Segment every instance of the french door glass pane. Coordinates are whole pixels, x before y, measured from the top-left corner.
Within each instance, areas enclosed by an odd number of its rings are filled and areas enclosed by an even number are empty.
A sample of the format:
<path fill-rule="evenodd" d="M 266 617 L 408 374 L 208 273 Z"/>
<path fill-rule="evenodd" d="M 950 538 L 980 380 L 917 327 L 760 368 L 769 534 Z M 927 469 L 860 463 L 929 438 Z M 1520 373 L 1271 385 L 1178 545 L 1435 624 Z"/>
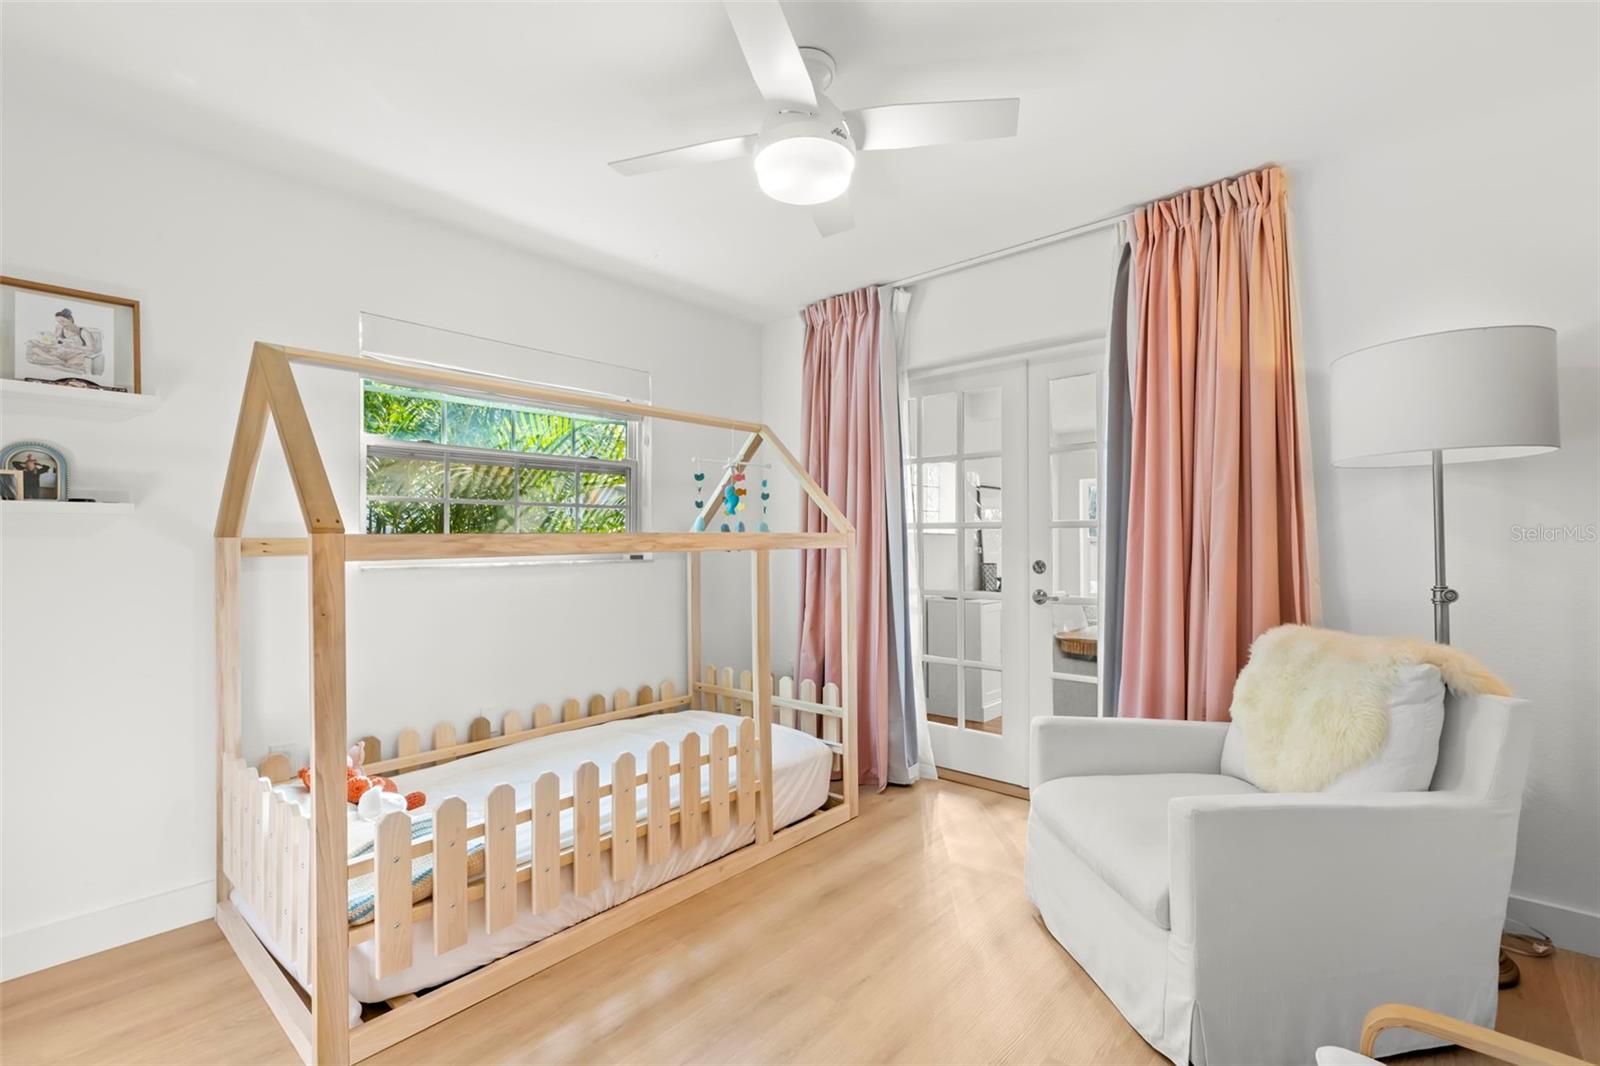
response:
<path fill-rule="evenodd" d="M 1097 416 L 1097 377 L 1093 373 L 1055 378 L 1050 381 L 1050 446 L 1057 447 L 1071 443 L 1096 440 Z"/>
<path fill-rule="evenodd" d="M 1001 592 L 1004 575 L 1002 565 L 1002 535 L 999 529 L 967 530 L 962 538 L 967 550 L 966 583 L 963 587 L 968 591 Z"/>
<path fill-rule="evenodd" d="M 1093 448 L 1080 448 L 1050 455 L 1052 507 L 1052 519 L 1059 521 L 1095 521 L 1098 517 L 1098 451 Z"/>
<path fill-rule="evenodd" d="M 967 460 L 964 465 L 966 482 L 964 494 L 963 521 L 1002 522 L 1002 460 L 998 456 L 984 459 Z"/>
<path fill-rule="evenodd" d="M 964 649 L 962 658 L 969 662 L 984 662 L 994 664 L 1002 663 L 1001 650 L 1003 612 L 1001 600 L 995 599 L 975 599 L 965 601 L 962 614 L 964 621 Z"/>
<path fill-rule="evenodd" d="M 998 735 L 1002 733 L 1002 671 L 967 666 L 962 669 L 966 698 L 964 720 L 967 728 Z"/>
<path fill-rule="evenodd" d="M 1099 557 L 1098 531 L 1086 528 L 1062 528 L 1051 531 L 1054 558 L 1052 571 L 1055 576 L 1057 594 L 1075 598 L 1096 596 L 1098 591 Z"/>
<path fill-rule="evenodd" d="M 964 432 L 963 453 L 970 454 L 999 451 L 1001 447 L 1002 403 L 1002 393 L 1000 387 L 966 390 L 964 397 L 963 428 Z"/>
<path fill-rule="evenodd" d="M 1098 674 L 1098 654 L 1100 638 L 1097 607 L 1090 605 L 1054 604 L 1050 607 L 1052 627 L 1052 643 L 1050 663 L 1052 673 L 1094 677 Z"/>
<path fill-rule="evenodd" d="M 922 463 L 917 467 L 918 475 L 916 498 L 914 504 L 920 521 L 924 523 L 955 523 L 959 517 L 959 493 L 957 485 L 956 463 L 952 461 Z"/>
<path fill-rule="evenodd" d="M 920 454 L 924 456 L 944 456 L 956 454 L 958 449 L 957 436 L 957 398 L 955 393 L 944 393 L 922 397 L 921 402 L 920 424 L 921 438 Z"/>
<path fill-rule="evenodd" d="M 953 659 L 958 656 L 956 621 L 959 602 L 953 598 L 929 597 L 924 600 L 924 650 L 926 654 Z"/>
<path fill-rule="evenodd" d="M 1066 680 L 1057 678 L 1052 680 L 1052 713 L 1056 716 L 1096 717 L 1098 713 L 1098 684 Z"/>
<path fill-rule="evenodd" d="M 957 554 L 962 538 L 953 530 L 925 531 L 921 534 L 921 545 L 923 576 L 923 588 L 932 591 L 946 591 L 960 588 L 960 580 Z"/>
<path fill-rule="evenodd" d="M 929 718 L 943 720 L 943 724 L 953 725 L 959 723 L 958 700 L 958 670 L 955 665 L 927 661 L 924 665 L 925 675 L 925 690 Z"/>

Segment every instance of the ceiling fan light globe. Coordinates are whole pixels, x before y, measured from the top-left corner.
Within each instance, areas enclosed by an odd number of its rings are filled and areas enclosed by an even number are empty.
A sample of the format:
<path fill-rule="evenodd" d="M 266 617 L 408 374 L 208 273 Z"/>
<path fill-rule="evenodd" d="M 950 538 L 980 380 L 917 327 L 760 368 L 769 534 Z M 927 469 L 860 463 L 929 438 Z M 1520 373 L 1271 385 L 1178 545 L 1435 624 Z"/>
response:
<path fill-rule="evenodd" d="M 846 145 L 837 140 L 821 136 L 793 136 L 765 144 L 755 156 L 754 167 L 759 186 L 766 195 L 780 202 L 800 206 L 810 206 L 830 201 L 848 191 L 856 158 Z"/>

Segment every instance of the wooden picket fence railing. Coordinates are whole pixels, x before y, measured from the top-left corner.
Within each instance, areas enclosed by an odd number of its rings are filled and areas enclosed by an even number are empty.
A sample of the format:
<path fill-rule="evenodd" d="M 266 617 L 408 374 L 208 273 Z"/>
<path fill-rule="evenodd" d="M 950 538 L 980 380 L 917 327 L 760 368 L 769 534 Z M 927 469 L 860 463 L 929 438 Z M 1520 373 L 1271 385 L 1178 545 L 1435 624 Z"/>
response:
<path fill-rule="evenodd" d="M 420 732 L 410 728 L 400 731 L 386 759 L 382 742 L 376 736 L 361 736 L 350 743 L 363 746 L 363 768 L 369 774 L 392 775 L 543 736 L 618 720 L 688 708 L 690 697 L 678 695 L 674 681 L 662 681 L 657 689 L 645 684 L 634 690 L 616 689 L 610 698 L 596 693 L 586 700 L 568 699 L 554 707 L 546 702 L 536 705 L 528 716 L 515 709 L 504 712 L 498 735 L 488 717 L 480 714 L 469 722 L 465 742 L 459 739 L 456 722 L 440 722 L 429 735 L 433 748 L 424 751 Z M 261 761 L 260 774 L 275 783 L 286 781 L 295 774 L 287 757 L 273 752 Z"/>
<path fill-rule="evenodd" d="M 430 733 L 431 749 L 423 750 L 421 733 L 408 727 L 399 733 L 386 759 L 381 739 L 368 735 L 354 740 L 364 748 L 364 768 L 370 774 L 392 775 L 547 735 L 618 720 L 697 707 L 747 717 L 754 713 L 753 673 L 745 669 L 736 676 L 731 667 L 704 666 L 703 680 L 694 683 L 692 695 L 679 696 L 674 681 L 662 681 L 658 687 L 640 686 L 635 690 L 616 689 L 610 698 L 597 693 L 584 700 L 568 699 L 554 705 L 540 702 L 527 716 L 515 709 L 504 712 L 498 734 L 490 718 L 482 714 L 472 719 L 462 742 L 455 722 L 439 722 Z M 843 712 L 838 687 L 831 683 L 822 686 L 820 700 L 815 682 L 784 676 L 770 679 L 774 722 L 818 737 L 842 758 Z M 275 783 L 290 779 L 294 772 L 287 757 L 274 752 L 261 761 L 260 774 Z"/>
<path fill-rule="evenodd" d="M 791 676 L 769 677 L 774 723 L 798 730 L 821 739 L 834 753 L 834 777 L 843 772 L 843 738 L 844 715 L 838 686 L 831 683 L 823 685 L 819 701 L 817 687 L 809 678 L 796 684 Z M 705 665 L 702 680 L 693 684 L 694 693 L 702 708 L 748 717 L 754 714 L 755 698 L 752 673 L 747 670 L 740 673 L 735 686 L 733 669 Z M 831 799 L 843 800 L 842 793 L 830 793 Z"/>
<path fill-rule="evenodd" d="M 640 858 L 653 865 L 667 860 L 675 838 L 686 848 L 726 834 L 732 825 L 757 827 L 757 840 L 769 839 L 772 832 L 761 768 L 752 673 L 707 666 L 692 695 L 679 696 L 672 681 L 601 695 L 504 713 L 498 734 L 487 716 L 474 717 L 462 742 L 453 723 L 435 725 L 427 751 L 417 730 L 402 730 L 387 756 L 377 737 L 360 737 L 368 773 L 396 774 L 559 732 L 701 705 L 744 718 L 734 730 L 717 725 L 703 751 L 700 733 L 686 735 L 675 753 L 664 740 L 651 746 L 642 773 L 632 752 L 617 756 L 603 785 L 597 763 L 581 763 L 566 794 L 556 773 L 543 773 L 531 784 L 529 805 L 518 809 L 514 785 L 502 782 L 489 792 L 481 819 L 469 824 L 465 801 L 449 796 L 435 807 L 432 837 L 413 844 L 411 815 L 393 812 L 378 823 L 373 854 L 348 864 L 347 880 L 377 871 L 373 921 L 349 929 L 350 944 L 376 939 L 375 976 L 387 977 L 412 965 L 413 926 L 431 920 L 434 952 L 441 955 L 468 942 L 468 903 L 483 899 L 486 932 L 494 933 L 515 921 L 520 883 L 530 881 L 533 913 L 545 913 L 561 903 L 563 867 L 572 866 L 572 891 L 579 896 L 600 888 L 602 876 L 618 882 L 635 876 Z M 283 754 L 272 754 L 258 768 L 230 759 L 224 779 L 224 868 L 303 982 L 309 969 L 310 820 L 297 804 L 272 790 L 293 775 Z M 774 722 L 817 736 L 842 760 L 843 713 L 836 685 L 825 685 L 819 701 L 814 683 L 770 678 Z M 432 854 L 432 896 L 416 903 L 411 882 L 414 858 Z M 516 837 L 522 824 L 531 823 L 531 855 L 519 862 Z M 469 853 L 481 838 L 482 872 L 469 875 Z M 571 810 L 570 842 L 563 843 L 562 812 Z M 629 818 L 625 812 L 638 810 L 642 788 L 645 814 Z M 673 777 L 678 781 L 678 800 L 671 798 Z"/>
<path fill-rule="evenodd" d="M 500 783 L 488 794 L 482 820 L 468 825 L 466 803 L 453 796 L 436 807 L 432 838 L 413 844 L 411 817 L 396 811 L 379 821 L 374 858 L 351 863 L 347 874 L 353 878 L 377 869 L 375 921 L 349 930 L 352 944 L 376 938 L 375 967 L 379 978 L 407 969 L 412 963 L 413 924 L 431 919 L 435 954 L 442 954 L 466 944 L 468 902 L 484 899 L 485 929 L 493 934 L 516 919 L 519 883 L 532 880 L 531 904 L 534 914 L 556 909 L 563 895 L 562 867 L 572 866 L 572 893 L 581 896 L 599 889 L 603 878 L 625 882 L 637 873 L 642 837 L 645 863 L 665 863 L 673 846 L 673 824 L 684 849 L 726 834 L 732 825 L 757 826 L 757 839 L 763 838 L 763 801 L 754 721 L 741 721 L 735 738 L 720 724 L 711 733 L 708 753 L 702 754 L 700 733 L 686 734 L 675 755 L 664 740 L 650 746 L 645 772 L 639 773 L 633 753 L 621 753 L 611 767 L 610 780 L 602 785 L 599 765 L 584 761 L 575 772 L 570 792 L 563 796 L 559 776 L 547 771 L 533 782 L 529 807 L 517 808 L 515 787 Z M 413 859 L 431 853 L 433 860 L 432 898 L 414 904 L 411 877 Z M 482 878 L 468 877 L 468 853 L 473 840 L 483 839 Z M 518 826 L 532 822 L 530 858 L 517 861 Z M 570 843 L 563 843 L 562 811 L 572 810 Z M 646 816 L 638 818 L 640 789 L 644 794 Z M 702 770 L 709 766 L 709 789 L 702 789 Z M 678 779 L 678 800 L 672 798 L 672 779 Z"/>
<path fill-rule="evenodd" d="M 240 759 L 229 758 L 222 767 L 222 863 L 227 879 L 242 895 L 284 957 L 285 964 L 304 985 L 308 980 L 311 959 L 309 897 L 311 852 L 311 821 L 296 803 L 272 789 L 276 782 Z"/>

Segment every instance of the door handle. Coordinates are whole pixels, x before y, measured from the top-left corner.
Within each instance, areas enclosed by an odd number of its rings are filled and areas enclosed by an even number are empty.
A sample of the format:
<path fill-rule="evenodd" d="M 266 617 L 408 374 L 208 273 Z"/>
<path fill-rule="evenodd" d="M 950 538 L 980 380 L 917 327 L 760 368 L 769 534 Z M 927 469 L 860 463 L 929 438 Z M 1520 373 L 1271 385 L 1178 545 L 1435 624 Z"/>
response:
<path fill-rule="evenodd" d="M 1060 596 L 1048 593 L 1042 588 L 1033 590 L 1032 597 L 1033 602 L 1038 605 L 1060 602 L 1063 598 Z"/>

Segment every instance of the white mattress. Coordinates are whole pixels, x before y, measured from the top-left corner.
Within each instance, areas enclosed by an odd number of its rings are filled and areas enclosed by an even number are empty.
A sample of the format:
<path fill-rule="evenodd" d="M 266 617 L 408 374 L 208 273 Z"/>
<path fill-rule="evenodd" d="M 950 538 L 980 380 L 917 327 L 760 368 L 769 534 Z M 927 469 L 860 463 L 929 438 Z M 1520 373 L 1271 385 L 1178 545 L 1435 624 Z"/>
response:
<path fill-rule="evenodd" d="M 441 956 L 434 955 L 430 920 L 413 926 L 413 966 L 381 980 L 374 976 L 375 941 L 351 946 L 349 987 L 354 1000 L 373 1003 L 438 985 L 484 965 L 686 873 L 754 840 L 754 825 L 738 827 L 685 851 L 677 841 L 665 863 L 646 864 L 642 847 L 637 875 L 619 884 L 603 876 L 601 888 L 580 898 L 572 895 L 572 867 L 564 867 L 561 905 L 540 915 L 532 912 L 530 883 L 520 883 L 516 921 L 492 935 L 486 932 L 482 899 L 470 903 L 468 943 Z M 676 761 L 679 743 L 691 730 L 702 735 L 702 751 L 709 751 L 710 735 L 717 725 L 726 725 L 734 745 L 740 717 L 703 711 L 683 711 L 603 724 L 516 744 L 393 777 L 401 793 L 425 790 L 429 803 L 416 814 L 426 813 L 451 795 L 467 803 L 469 824 L 481 818 L 488 791 L 503 782 L 514 785 L 518 810 L 530 807 L 533 782 L 546 771 L 559 774 L 562 795 L 571 794 L 575 769 L 586 760 L 599 765 L 601 786 L 609 784 L 614 760 L 625 751 L 632 752 L 642 773 L 652 744 L 666 740 Z M 831 769 L 831 751 L 814 737 L 774 724 L 772 738 L 774 827 L 792 824 L 826 803 Z M 269 936 L 241 893 L 230 896 L 242 916 L 281 963 L 288 956 Z M 349 845 L 353 849 L 372 839 L 375 826 L 354 817 L 349 820 Z M 531 856 L 531 825 L 522 825 L 518 837 L 518 863 Z M 572 811 L 562 812 L 562 845 L 572 842 Z M 281 790 L 303 804 L 308 798 L 297 781 Z M 602 833 L 610 828 L 610 799 L 601 799 Z M 638 789 L 639 820 L 646 816 L 647 789 Z M 702 794 L 708 794 L 710 766 L 702 775 Z M 677 803 L 677 775 L 672 776 L 673 804 Z"/>

